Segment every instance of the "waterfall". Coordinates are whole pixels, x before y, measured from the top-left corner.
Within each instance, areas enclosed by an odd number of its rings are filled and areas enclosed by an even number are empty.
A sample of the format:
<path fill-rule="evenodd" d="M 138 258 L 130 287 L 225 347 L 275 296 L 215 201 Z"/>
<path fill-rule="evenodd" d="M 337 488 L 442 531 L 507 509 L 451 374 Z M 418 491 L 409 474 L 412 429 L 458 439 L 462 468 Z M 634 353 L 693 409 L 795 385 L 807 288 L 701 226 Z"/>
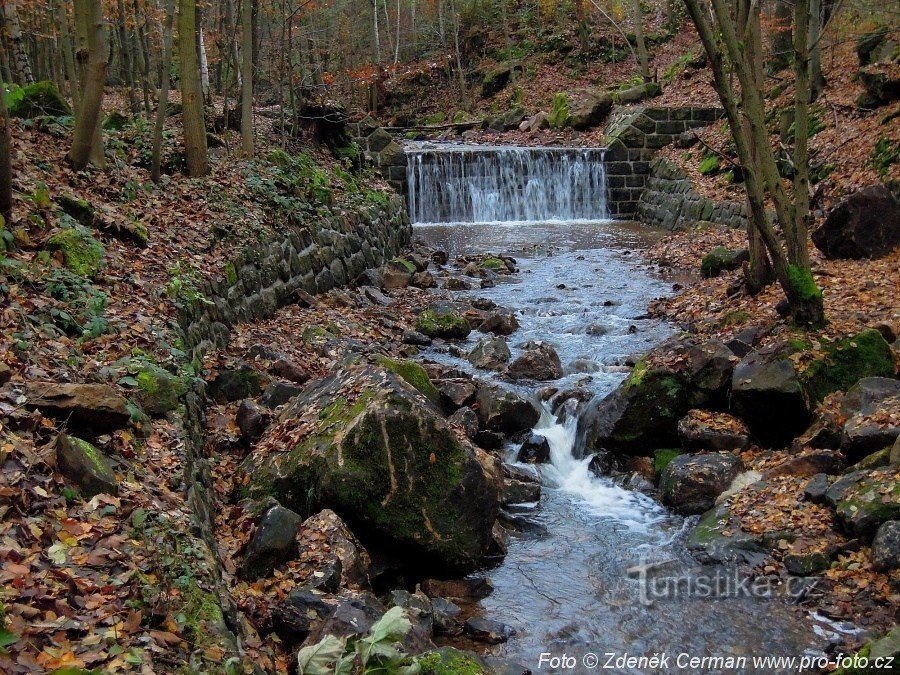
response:
<path fill-rule="evenodd" d="M 448 147 L 407 150 L 407 176 L 411 219 L 415 223 L 594 221 L 607 219 L 606 200 L 606 180 L 602 149 L 493 146 L 446 146 Z"/>

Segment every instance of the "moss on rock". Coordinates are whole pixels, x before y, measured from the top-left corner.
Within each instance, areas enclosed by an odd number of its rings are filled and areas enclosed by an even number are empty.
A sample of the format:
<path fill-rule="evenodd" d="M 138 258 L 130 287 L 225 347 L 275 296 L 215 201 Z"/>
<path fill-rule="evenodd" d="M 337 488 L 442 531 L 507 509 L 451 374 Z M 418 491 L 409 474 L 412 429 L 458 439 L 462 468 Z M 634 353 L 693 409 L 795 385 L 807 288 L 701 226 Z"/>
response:
<path fill-rule="evenodd" d="M 422 675 L 483 675 L 487 672 L 475 655 L 450 647 L 446 647 L 426 653 L 416 659 Z"/>
<path fill-rule="evenodd" d="M 463 339 L 467 337 L 471 331 L 471 327 L 468 321 L 458 311 L 445 309 L 427 309 L 419 315 L 416 326 L 418 331 L 430 337 L 452 338 Z"/>
<path fill-rule="evenodd" d="M 379 355 L 378 360 L 379 364 L 389 371 L 398 375 L 405 381 L 416 389 L 430 400 L 436 404 L 439 400 L 439 391 L 429 378 L 424 368 L 417 362 L 410 360 L 397 360 L 391 359 L 385 356 Z"/>
<path fill-rule="evenodd" d="M 657 449 L 654 453 L 654 472 L 657 478 L 659 477 L 671 461 L 683 452 L 679 449 Z"/>
<path fill-rule="evenodd" d="M 29 119 L 41 116 L 50 116 L 55 117 L 71 115 L 73 110 L 52 81 L 40 81 L 25 86 L 22 91 L 22 95 L 11 107 L 9 111 L 11 116 L 25 119 Z"/>
<path fill-rule="evenodd" d="M 65 266 L 77 274 L 90 278 L 94 277 L 103 268 L 104 249 L 101 243 L 85 228 L 79 225 L 62 229 L 50 238 L 47 243 L 47 249 L 61 252 Z"/>
<path fill-rule="evenodd" d="M 552 105 L 549 122 L 552 129 L 562 129 L 567 125 L 569 118 L 569 100 L 565 93 L 560 92 L 554 95 Z"/>
<path fill-rule="evenodd" d="M 813 362 L 802 374 L 801 379 L 804 390 L 812 402 L 820 402 L 829 394 L 835 391 L 843 391 L 848 389 L 861 379 L 867 377 L 894 377 L 894 362 L 890 346 L 876 329 L 868 329 L 856 335 L 842 339 L 828 346 L 824 357 Z"/>

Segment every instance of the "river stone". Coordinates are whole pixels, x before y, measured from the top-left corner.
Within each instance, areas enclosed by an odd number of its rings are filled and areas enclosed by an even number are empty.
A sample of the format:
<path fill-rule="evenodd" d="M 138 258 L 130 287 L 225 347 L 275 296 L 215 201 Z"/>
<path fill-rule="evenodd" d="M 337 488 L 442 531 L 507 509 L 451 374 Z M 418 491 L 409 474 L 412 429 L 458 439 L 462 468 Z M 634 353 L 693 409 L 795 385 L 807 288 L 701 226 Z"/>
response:
<path fill-rule="evenodd" d="M 726 413 L 716 413 L 712 415 L 703 411 L 692 410 L 678 422 L 677 428 L 678 434 L 682 446 L 687 452 L 708 451 L 718 452 L 722 451 L 743 450 L 749 447 L 750 441 L 746 427 L 740 420 Z"/>
<path fill-rule="evenodd" d="M 804 498 L 808 501 L 818 504 L 826 503 L 826 495 L 830 485 L 828 477 L 824 472 L 811 477 L 804 489 Z"/>
<path fill-rule="evenodd" d="M 448 339 L 465 339 L 471 331 L 471 326 L 465 317 L 457 309 L 447 305 L 437 304 L 419 314 L 416 327 L 417 331 L 431 338 L 438 337 Z"/>
<path fill-rule="evenodd" d="M 421 584 L 422 591 L 430 598 L 440 597 L 470 602 L 479 600 L 488 597 L 494 590 L 493 584 L 483 575 L 476 574 L 461 578 L 444 580 L 434 579 L 426 579 Z"/>
<path fill-rule="evenodd" d="M 839 203 L 828 215 L 822 225 L 811 234 L 812 243 L 828 258 L 878 258 L 886 255 L 900 244 L 900 203 L 886 186 L 876 185 L 855 192 Z"/>
<path fill-rule="evenodd" d="M 770 554 L 774 543 L 769 536 L 752 534 L 741 530 L 739 519 L 731 514 L 729 506 L 727 502 L 718 505 L 703 514 L 698 522 L 688 534 L 685 544 L 702 564 L 714 563 L 744 565 L 756 567 L 764 562 Z"/>
<path fill-rule="evenodd" d="M 432 344 L 432 339 L 426 335 L 412 330 L 405 330 L 402 334 L 401 340 L 403 344 L 422 346 L 428 346 Z"/>
<path fill-rule="evenodd" d="M 320 593 L 304 588 L 299 588 L 292 591 L 283 602 L 276 606 L 272 613 L 272 621 L 274 631 L 286 646 L 291 647 L 303 642 L 311 633 L 313 626 L 319 625 L 334 612 L 334 604 L 326 601 Z"/>
<path fill-rule="evenodd" d="M 808 576 L 818 574 L 827 569 L 830 565 L 830 558 L 824 551 L 812 551 L 805 553 L 786 553 L 783 559 L 786 570 L 791 574 L 797 576 Z"/>
<path fill-rule="evenodd" d="M 427 634 L 432 634 L 434 626 L 434 611 L 431 599 L 420 591 L 411 593 L 403 589 L 396 589 L 390 592 L 389 606 L 398 606 L 405 610 L 407 618 Z"/>
<path fill-rule="evenodd" d="M 461 608 L 457 605 L 449 600 L 439 597 L 431 598 L 433 617 L 433 625 L 435 634 L 442 635 L 458 635 L 462 628 L 457 618 L 461 612 Z"/>
<path fill-rule="evenodd" d="M 550 459 L 550 447 L 548 439 L 544 436 L 532 433 L 521 446 L 517 455 L 517 461 L 527 463 L 547 463 Z"/>
<path fill-rule="evenodd" d="M 478 416 L 482 427 L 489 430 L 510 434 L 533 428 L 537 423 L 540 417 L 539 411 L 528 401 L 516 393 L 502 388 L 497 385 L 482 384 L 479 388 L 476 400 L 478 404 Z"/>
<path fill-rule="evenodd" d="M 416 273 L 412 276 L 411 283 L 415 287 L 423 289 L 433 288 L 436 287 L 437 283 L 433 275 L 427 271 L 421 271 Z"/>
<path fill-rule="evenodd" d="M 235 422 L 240 431 L 242 441 L 247 445 L 251 445 L 259 440 L 268 424 L 268 418 L 263 410 L 260 406 L 250 399 L 245 399 L 239 406 L 236 415 Z"/>
<path fill-rule="evenodd" d="M 892 520 L 884 523 L 878 528 L 872 546 L 872 555 L 873 565 L 876 570 L 885 571 L 900 568 L 900 521 Z"/>
<path fill-rule="evenodd" d="M 111 494 L 116 494 L 118 487 L 118 483 L 109 461 L 103 453 L 91 443 L 61 432 L 56 440 L 57 467 L 67 480 L 76 485 L 84 496 L 90 498 L 102 493 Z"/>
<path fill-rule="evenodd" d="M 455 433 L 425 396 L 395 375 L 373 365 L 350 366 L 309 387 L 284 410 L 279 418 L 277 446 L 286 433 L 293 443 L 281 452 L 250 455 L 243 465 L 251 479 L 250 492 L 275 496 L 282 504 L 303 512 L 311 508 L 329 508 L 348 521 L 363 541 L 374 541 L 404 554 L 401 563 L 416 564 L 418 571 L 432 566 L 437 570 L 467 571 L 476 567 L 486 552 L 499 505 L 500 476 L 490 460 Z"/>
<path fill-rule="evenodd" d="M 802 477 L 820 474 L 833 475 L 841 472 L 846 467 L 846 459 L 841 453 L 828 449 L 809 449 L 790 457 L 780 464 L 767 470 L 763 474 L 764 479 L 782 476 Z"/>
<path fill-rule="evenodd" d="M 506 506 L 517 504 L 539 502 L 541 494 L 541 485 L 539 482 L 518 480 L 513 478 L 504 478 L 501 496 L 501 505 Z"/>
<path fill-rule="evenodd" d="M 610 92 L 600 89 L 581 89 L 566 93 L 569 108 L 568 112 L 567 125 L 577 130 L 585 130 L 600 124 L 610 112 L 615 101 L 613 96 Z"/>
<path fill-rule="evenodd" d="M 511 355 L 507 342 L 504 338 L 481 339 L 469 354 L 467 359 L 474 367 L 489 370 L 502 370 L 505 365 L 509 362 Z"/>
<path fill-rule="evenodd" d="M 441 405 L 446 409 L 451 412 L 455 411 L 462 406 L 466 406 L 474 402 L 476 393 L 476 387 L 473 381 L 467 378 L 449 378 L 440 380 L 436 384 L 437 388 L 439 392 Z"/>
<path fill-rule="evenodd" d="M 460 427 L 468 438 L 474 440 L 479 430 L 479 423 L 477 413 L 469 407 L 462 407 L 451 415 L 448 419 L 449 424 Z"/>
<path fill-rule="evenodd" d="M 560 359 L 555 349 L 546 342 L 528 342 L 522 354 L 510 363 L 505 372 L 513 380 L 527 379 L 541 381 L 560 379 L 564 375 Z"/>
<path fill-rule="evenodd" d="M 514 314 L 508 310 L 500 310 L 489 314 L 477 329 L 481 332 L 507 336 L 514 332 L 519 328 L 519 324 Z"/>
<path fill-rule="evenodd" d="M 131 418 L 127 402 L 113 387 L 102 384 L 81 384 L 46 382 L 29 382 L 24 387 L 25 406 L 30 409 L 38 409 L 45 415 L 59 419 L 64 419 L 67 423 L 93 435 L 97 435 L 127 426 Z"/>
<path fill-rule="evenodd" d="M 780 349 L 753 352 L 740 361 L 734 370 L 732 382 L 732 393 L 735 408 L 747 424 L 754 436 L 762 443 L 771 447 L 784 447 L 808 426 L 811 418 L 809 405 L 793 363 Z"/>
<path fill-rule="evenodd" d="M 725 491 L 744 467 L 739 457 L 729 453 L 691 454 L 680 455 L 672 459 L 663 471 L 660 480 L 660 489 L 663 503 L 673 507 L 677 511 L 684 515 L 700 514 L 712 508 L 717 497 Z"/>
<path fill-rule="evenodd" d="M 397 261 L 390 261 L 381 269 L 382 287 L 385 290 L 392 290 L 405 288 L 410 285 L 415 268 L 411 263 L 407 264 Z"/>
<path fill-rule="evenodd" d="M 484 659 L 471 651 L 464 651 L 448 645 L 419 656 L 418 663 L 422 675 L 495 675 L 494 671 L 486 665 Z"/>
<path fill-rule="evenodd" d="M 507 625 L 501 622 L 489 619 L 477 617 L 472 617 L 465 622 L 464 628 L 464 632 L 472 641 L 488 644 L 499 644 L 507 641 L 516 633 L 513 629 Z"/>
<path fill-rule="evenodd" d="M 279 505 L 273 505 L 263 515 L 252 538 L 247 547 L 240 573 L 243 579 L 251 581 L 271 575 L 276 566 L 287 560 L 298 551 L 296 537 L 303 519 L 296 513 Z"/>
<path fill-rule="evenodd" d="M 900 480 L 897 480 L 897 470 L 892 467 L 870 471 L 854 471 L 840 478 L 827 491 L 826 500 L 834 508 L 839 522 L 847 534 L 869 540 L 873 537 L 881 524 L 890 520 L 900 520 Z"/>
<path fill-rule="evenodd" d="M 301 536 L 313 533 L 318 541 L 323 536 L 331 553 L 335 555 L 340 564 L 342 585 L 354 589 L 366 589 L 369 585 L 369 572 L 371 561 L 369 554 L 353 533 L 334 511 L 327 508 L 306 519 L 300 527 Z"/>

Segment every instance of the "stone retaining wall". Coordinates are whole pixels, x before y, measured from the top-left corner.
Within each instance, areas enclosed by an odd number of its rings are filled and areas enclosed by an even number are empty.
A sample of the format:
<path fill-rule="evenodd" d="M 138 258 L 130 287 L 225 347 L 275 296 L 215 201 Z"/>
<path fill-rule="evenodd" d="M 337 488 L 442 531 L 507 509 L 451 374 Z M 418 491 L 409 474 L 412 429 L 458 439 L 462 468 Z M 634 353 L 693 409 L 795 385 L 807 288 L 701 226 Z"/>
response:
<path fill-rule="evenodd" d="M 641 106 L 637 107 L 618 107 L 613 109 L 603 145 L 607 148 L 605 156 L 608 188 L 607 205 L 610 215 L 614 218 L 633 218 L 650 174 L 650 165 L 659 149 L 668 145 L 689 129 L 708 125 L 723 116 L 723 109 L 714 107 L 666 107 Z"/>
<path fill-rule="evenodd" d="M 723 201 L 719 202 L 703 197 L 693 190 L 692 182 L 688 175 L 676 165 L 668 160 L 660 157 L 651 162 L 648 176 L 636 210 L 636 218 L 644 223 L 670 230 L 680 230 L 699 222 L 708 222 L 723 226 L 738 228 L 746 227 L 747 221 L 746 205 L 741 202 Z"/>
<path fill-rule="evenodd" d="M 401 195 L 407 195 L 407 160 L 404 148 L 391 134 L 377 124 L 372 118 L 368 116 L 360 122 L 348 124 L 350 135 L 363 152 L 366 159 L 374 165 L 393 188 Z"/>

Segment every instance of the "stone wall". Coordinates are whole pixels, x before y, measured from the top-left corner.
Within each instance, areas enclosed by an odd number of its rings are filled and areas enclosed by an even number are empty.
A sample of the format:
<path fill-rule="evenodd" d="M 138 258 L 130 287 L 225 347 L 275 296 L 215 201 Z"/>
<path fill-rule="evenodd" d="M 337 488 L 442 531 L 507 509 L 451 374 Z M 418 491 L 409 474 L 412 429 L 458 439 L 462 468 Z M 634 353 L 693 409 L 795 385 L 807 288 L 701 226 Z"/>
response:
<path fill-rule="evenodd" d="M 723 116 L 723 109 L 712 107 L 666 107 L 641 106 L 637 107 L 618 107 L 613 109 L 603 144 L 607 149 L 605 156 L 608 188 L 607 205 L 610 215 L 615 218 L 633 218 L 650 174 L 650 165 L 659 149 L 668 145 L 689 129 L 708 125 Z"/>
<path fill-rule="evenodd" d="M 746 227 L 747 221 L 746 205 L 742 202 L 723 201 L 719 202 L 702 196 L 693 190 L 692 182 L 688 175 L 671 161 L 660 157 L 651 162 L 649 173 L 636 210 L 636 218 L 644 223 L 671 230 L 680 230 L 699 222 L 707 222 L 723 226 L 738 228 Z"/>
<path fill-rule="evenodd" d="M 407 180 L 406 176 L 407 162 L 404 147 L 388 132 L 377 124 L 372 118 L 368 116 L 360 122 L 348 124 L 350 135 L 364 153 L 365 158 L 375 166 L 394 189 L 401 195 L 406 195 L 407 189 Z"/>
<path fill-rule="evenodd" d="M 182 310 L 178 321 L 188 350 L 199 353 L 208 347 L 225 347 L 231 325 L 244 321 L 259 320 L 272 316 L 277 309 L 292 300 L 298 289 L 312 294 L 321 293 L 349 282 L 368 268 L 377 267 L 400 253 L 410 240 L 411 229 L 403 200 L 394 196 L 386 204 L 372 203 L 352 211 L 338 211 L 322 216 L 317 223 L 292 229 L 281 239 L 250 246 L 227 266 L 222 277 L 201 281 L 197 288 L 205 300 Z"/>

